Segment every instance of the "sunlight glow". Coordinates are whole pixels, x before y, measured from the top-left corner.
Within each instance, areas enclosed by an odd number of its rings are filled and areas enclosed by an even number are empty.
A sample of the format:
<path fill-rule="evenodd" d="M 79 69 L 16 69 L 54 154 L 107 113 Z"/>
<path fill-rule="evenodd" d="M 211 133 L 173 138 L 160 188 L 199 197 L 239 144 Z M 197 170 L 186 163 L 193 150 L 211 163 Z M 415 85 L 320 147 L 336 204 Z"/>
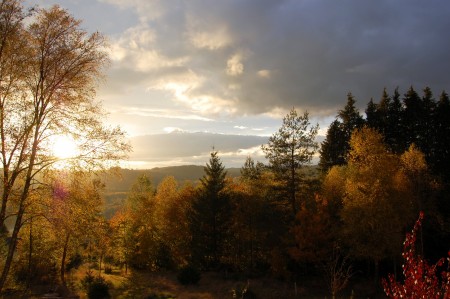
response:
<path fill-rule="evenodd" d="M 52 143 L 52 151 L 53 155 L 61 159 L 66 159 L 75 157 L 79 154 L 79 150 L 74 140 L 70 136 L 64 135 L 57 135 L 59 136 L 55 136 L 54 140 Z"/>

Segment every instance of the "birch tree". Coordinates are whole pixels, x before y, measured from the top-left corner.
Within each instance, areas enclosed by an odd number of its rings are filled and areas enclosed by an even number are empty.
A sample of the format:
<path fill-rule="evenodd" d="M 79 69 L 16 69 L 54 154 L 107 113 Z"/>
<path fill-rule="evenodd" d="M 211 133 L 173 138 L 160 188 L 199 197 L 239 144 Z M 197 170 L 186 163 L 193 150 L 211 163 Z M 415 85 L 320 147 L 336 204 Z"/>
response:
<path fill-rule="evenodd" d="M 42 187 L 39 183 L 39 175 L 59 162 L 61 159 L 51 154 L 52 139 L 58 135 L 70 135 L 78 143 L 79 154 L 71 159 L 77 166 L 88 169 L 105 167 L 124 157 L 130 146 L 123 141 L 124 133 L 118 128 L 110 128 L 103 124 L 104 113 L 99 103 L 94 100 L 96 88 L 108 62 L 105 39 L 98 33 L 89 34 L 80 28 L 81 21 L 75 19 L 66 11 L 57 6 L 47 9 L 37 10 L 25 27 L 26 14 L 20 0 L 1 0 L 0 5 L 0 45 L 0 166 L 3 170 L 3 187 L 1 191 L 0 226 L 4 225 L 5 219 L 15 215 L 14 225 L 0 277 L 0 293 L 5 283 L 16 248 L 19 231 L 26 220 L 24 216 L 28 206 L 30 195 L 35 189 Z"/>

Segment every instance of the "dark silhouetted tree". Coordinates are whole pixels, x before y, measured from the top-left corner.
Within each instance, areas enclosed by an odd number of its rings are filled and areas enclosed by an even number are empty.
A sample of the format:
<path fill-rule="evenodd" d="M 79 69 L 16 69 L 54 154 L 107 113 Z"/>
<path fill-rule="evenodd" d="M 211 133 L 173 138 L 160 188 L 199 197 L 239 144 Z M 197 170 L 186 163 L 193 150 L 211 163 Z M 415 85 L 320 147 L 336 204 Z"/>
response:
<path fill-rule="evenodd" d="M 326 139 L 322 145 L 321 152 L 320 165 L 322 170 L 326 171 L 334 165 L 342 165 L 346 163 L 347 156 L 349 149 L 349 143 L 350 137 L 354 129 L 359 128 L 364 124 L 364 120 L 355 106 L 355 100 L 352 94 L 348 92 L 347 99 L 347 103 L 344 109 L 340 110 L 335 120 L 327 133 Z"/>
<path fill-rule="evenodd" d="M 343 133 L 342 124 L 338 120 L 334 120 L 330 125 L 327 132 L 325 140 L 322 142 L 320 150 L 320 157 L 319 166 L 322 171 L 326 171 L 330 169 L 333 165 L 344 165 L 346 162 L 346 158 L 345 154 L 343 150 L 345 147 L 345 138 Z"/>
<path fill-rule="evenodd" d="M 282 126 L 278 131 L 270 137 L 267 145 L 263 145 L 262 149 L 265 153 L 266 157 L 269 161 L 270 167 L 275 174 L 282 187 L 281 191 L 285 194 L 284 198 L 290 205 L 294 218 L 298 208 L 297 198 L 301 181 L 301 174 L 299 171 L 302 166 L 310 163 L 318 148 L 318 144 L 315 140 L 318 130 L 318 124 L 313 126 L 310 124 L 308 111 L 301 116 L 297 115 L 297 110 L 293 109 L 284 117 Z"/>
<path fill-rule="evenodd" d="M 229 198 L 224 190 L 226 183 L 226 173 L 225 168 L 222 164 L 217 151 L 213 151 L 209 161 L 204 169 L 205 174 L 201 180 L 201 185 L 198 191 L 197 197 L 192 204 L 191 212 L 189 216 L 192 239 L 191 245 L 193 262 L 199 265 L 205 269 L 210 269 L 219 266 L 222 255 L 231 213 Z"/>

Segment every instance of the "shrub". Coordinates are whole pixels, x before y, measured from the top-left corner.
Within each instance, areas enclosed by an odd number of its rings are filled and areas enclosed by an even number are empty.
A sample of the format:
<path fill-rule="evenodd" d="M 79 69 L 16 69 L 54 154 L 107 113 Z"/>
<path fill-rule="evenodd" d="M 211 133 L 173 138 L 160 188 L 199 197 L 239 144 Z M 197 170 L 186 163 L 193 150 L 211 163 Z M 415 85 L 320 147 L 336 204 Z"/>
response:
<path fill-rule="evenodd" d="M 86 291 L 89 299 L 102 299 L 111 298 L 109 292 L 109 286 L 105 279 L 102 277 L 94 277 L 91 270 L 86 273 L 86 276 L 82 279 L 81 283 L 83 287 Z"/>
<path fill-rule="evenodd" d="M 421 225 L 423 218 L 423 213 L 422 211 L 411 233 L 406 235 L 406 239 L 404 243 L 403 257 L 406 262 L 402 265 L 404 278 L 404 283 L 397 282 L 392 274 L 389 275 L 388 280 L 383 279 L 382 282 L 385 293 L 390 298 L 407 298 L 411 299 L 426 298 L 432 299 L 445 298 L 450 298 L 450 272 L 443 270 L 440 278 L 438 269 L 443 267 L 445 260 L 444 258 L 440 259 L 435 265 L 431 265 L 419 255 L 417 255 L 415 245 L 417 233 Z M 450 251 L 449 256 L 446 262 L 450 262 Z"/>
<path fill-rule="evenodd" d="M 197 284 L 201 277 L 199 270 L 195 267 L 191 265 L 187 265 L 181 269 L 177 277 L 178 280 L 182 285 Z"/>
<path fill-rule="evenodd" d="M 246 285 L 237 286 L 231 290 L 232 296 L 232 298 L 247 299 L 256 299 L 257 297 L 255 293 L 249 289 L 249 282 L 248 280 Z"/>
<path fill-rule="evenodd" d="M 112 272 L 112 267 L 110 266 L 105 266 L 104 271 L 105 274 L 112 274 L 113 270 Z"/>
<path fill-rule="evenodd" d="M 154 294 L 150 294 L 147 298 L 146 296 L 146 299 L 175 299 L 176 297 L 170 294 L 164 294 L 166 293 L 160 294 L 152 293 Z"/>

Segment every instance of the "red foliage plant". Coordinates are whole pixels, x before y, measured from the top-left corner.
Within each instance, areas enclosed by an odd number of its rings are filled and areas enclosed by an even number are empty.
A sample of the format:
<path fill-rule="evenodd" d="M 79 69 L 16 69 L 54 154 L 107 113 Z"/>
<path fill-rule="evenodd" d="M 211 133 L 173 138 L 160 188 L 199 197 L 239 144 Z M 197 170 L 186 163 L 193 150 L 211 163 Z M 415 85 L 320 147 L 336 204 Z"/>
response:
<path fill-rule="evenodd" d="M 411 233 L 407 233 L 402 255 L 405 261 L 402 266 L 404 278 L 404 282 L 397 282 L 392 274 L 388 275 L 388 280 L 383 279 L 382 283 L 385 293 L 389 298 L 428 299 L 450 299 L 450 271 L 443 270 L 439 278 L 438 270 L 444 267 L 445 261 L 450 262 L 450 250 L 447 259 L 441 258 L 436 264 L 431 265 L 419 255 L 416 252 L 416 239 L 417 233 L 422 224 L 423 216 L 423 212 L 420 212 L 419 219 L 417 220 Z"/>

